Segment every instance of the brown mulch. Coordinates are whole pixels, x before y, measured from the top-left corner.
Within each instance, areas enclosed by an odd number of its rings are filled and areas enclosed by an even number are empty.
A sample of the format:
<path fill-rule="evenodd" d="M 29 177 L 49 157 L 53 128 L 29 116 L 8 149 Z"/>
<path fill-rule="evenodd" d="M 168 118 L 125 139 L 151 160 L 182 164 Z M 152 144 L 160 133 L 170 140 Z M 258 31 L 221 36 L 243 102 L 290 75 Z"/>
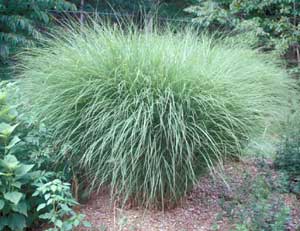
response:
<path fill-rule="evenodd" d="M 87 220 L 91 222 L 93 228 L 82 228 L 79 230 L 90 230 L 115 231 L 119 230 L 130 231 L 215 231 L 213 230 L 228 231 L 234 227 L 225 216 L 220 216 L 222 209 L 219 202 L 221 198 L 228 200 L 234 200 L 237 193 L 242 188 L 247 191 L 247 187 L 243 181 L 244 173 L 250 174 L 250 178 L 255 178 L 260 172 L 256 165 L 251 161 L 247 162 L 239 162 L 228 164 L 224 166 L 224 171 L 226 178 L 230 179 L 229 186 L 224 183 L 224 179 L 216 178 L 214 179 L 209 175 L 202 177 L 198 184 L 182 201 L 176 208 L 163 211 L 153 210 L 146 210 L 142 208 L 127 208 L 121 209 L 113 203 L 111 203 L 109 194 L 106 190 L 92 196 L 88 202 L 80 207 L 80 213 L 85 214 Z M 292 208 L 291 212 L 293 219 L 291 222 L 296 225 L 300 223 L 300 203 L 294 195 L 290 194 L 284 196 L 286 205 Z M 237 198 L 243 200 L 246 198 Z M 276 177 L 275 170 L 274 177 Z"/>

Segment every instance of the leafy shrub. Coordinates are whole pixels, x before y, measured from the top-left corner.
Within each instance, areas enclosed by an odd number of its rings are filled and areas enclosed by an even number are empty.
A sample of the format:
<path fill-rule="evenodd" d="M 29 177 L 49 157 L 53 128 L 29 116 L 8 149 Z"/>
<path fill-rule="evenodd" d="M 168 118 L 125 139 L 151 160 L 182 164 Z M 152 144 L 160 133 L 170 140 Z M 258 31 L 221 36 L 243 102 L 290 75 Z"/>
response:
<path fill-rule="evenodd" d="M 70 184 L 61 182 L 58 178 L 51 181 L 46 177 L 46 179 L 41 171 L 31 171 L 35 165 L 29 165 L 23 164 L 17 160 L 15 156 L 11 155 L 6 155 L 4 159 L 0 159 L 0 230 L 6 230 L 6 228 L 10 228 L 10 230 L 23 230 L 34 223 L 37 223 L 38 219 L 42 219 L 47 221 L 55 227 L 47 229 L 49 230 L 58 231 L 62 231 L 71 230 L 80 225 L 89 226 L 90 224 L 86 221 L 84 221 L 84 215 L 76 213 L 72 208 L 74 206 L 79 204 L 74 200 L 70 191 Z M 37 220 L 31 220 L 32 216 Z M 32 197 L 39 197 L 36 199 Z"/>
<path fill-rule="evenodd" d="M 19 125 L 16 121 L 17 113 L 8 103 L 9 99 L 8 98 L 7 91 L 8 85 L 2 81 L 0 88 L 0 157 L 0 216 L 0 230 L 5 230 L 8 228 L 11 230 L 22 230 L 32 223 L 31 217 L 35 217 L 32 207 L 34 205 L 33 201 L 29 197 L 32 192 L 34 187 L 32 186 L 33 182 L 37 179 L 40 173 L 32 170 L 34 166 L 33 164 L 27 164 L 20 162 L 13 153 L 20 154 L 20 153 L 12 152 L 21 141 L 18 135 L 16 135 L 16 130 Z M 22 156 L 26 157 L 27 152 L 22 152 Z"/>
<path fill-rule="evenodd" d="M 214 162 L 231 155 L 238 155 L 243 144 L 264 125 L 264 118 L 279 117 L 287 104 L 286 98 L 289 82 L 284 72 L 273 63 L 257 52 L 226 40 L 216 41 L 205 36 L 199 37 L 191 31 L 187 30 L 175 34 L 171 31 L 141 32 L 133 27 L 123 30 L 93 23 L 93 28 L 87 27 L 78 32 L 74 28 L 54 36 L 59 38 L 47 41 L 43 48 L 32 49 L 22 59 L 21 87 L 24 99 L 32 106 L 31 111 L 42 121 L 54 131 L 55 144 L 65 148 L 55 156 L 61 162 L 72 160 L 75 169 L 81 169 L 85 174 L 91 187 L 110 183 L 113 195 L 122 197 L 126 201 L 129 197 L 142 203 L 175 201 L 181 196 L 196 182 L 201 171 L 208 167 L 213 170 Z"/>
<path fill-rule="evenodd" d="M 11 148 L 15 145 L 14 144 L 18 143 L 20 139 L 16 136 L 12 136 L 12 134 L 18 125 L 15 121 L 16 115 L 11 109 L 11 108 L 7 103 L 7 96 L 6 92 L 1 88 L 5 88 L 3 82 L 0 86 L 1 87 L 0 94 L 0 157 L 3 157 L 9 150 Z"/>
<path fill-rule="evenodd" d="M 0 157 L 4 157 L 8 153 L 16 157 L 21 162 L 24 164 L 34 164 L 36 169 L 40 169 L 52 171 L 53 169 L 53 161 L 49 155 L 52 151 L 51 147 L 45 143 L 46 140 L 51 138 L 51 132 L 46 128 L 44 124 L 40 124 L 32 117 L 19 113 L 19 109 L 24 106 L 20 100 L 19 88 L 13 83 L 2 81 L 0 84 Z"/>
<path fill-rule="evenodd" d="M 0 230 L 24 230 L 25 227 L 33 227 L 41 222 L 41 212 L 39 211 L 42 206 L 47 207 L 42 211 L 45 213 L 43 219 L 49 220 L 50 223 L 53 222 L 56 228 L 57 224 L 53 220 L 60 222 L 64 225 L 62 230 L 70 230 L 74 227 L 82 224 L 83 215 L 75 213 L 70 206 L 77 205 L 70 192 L 69 184 L 63 182 L 59 179 L 64 177 L 58 173 L 50 172 L 50 167 L 44 168 L 45 164 L 51 163 L 45 156 L 36 154 L 41 152 L 41 148 L 45 147 L 38 141 L 42 140 L 42 135 L 34 129 L 30 130 L 24 121 L 12 105 L 9 104 L 10 101 L 8 92 L 13 89 L 17 90 L 14 85 L 2 82 L 0 85 Z M 52 213 L 54 210 L 58 215 L 51 217 L 46 217 L 45 214 Z M 50 205 L 44 206 L 50 199 L 53 203 Z M 22 161 L 15 156 L 21 157 Z M 34 194 L 37 198 L 32 198 Z M 47 162 L 42 164 L 41 162 Z"/>
<path fill-rule="evenodd" d="M 23 230 L 27 226 L 26 221 L 28 215 L 28 211 L 30 207 L 26 193 L 26 187 L 32 183 L 36 177 L 34 178 L 33 172 L 30 172 L 34 165 L 26 165 L 19 162 L 14 156 L 10 155 L 6 155 L 4 159 L 0 159 L 0 224 L 0 230 L 5 230 L 6 226 L 12 230 Z"/>
<path fill-rule="evenodd" d="M 90 12 L 95 10 L 99 12 L 105 12 L 114 14 L 117 12 L 123 14 L 128 14 L 138 16 L 141 11 L 148 13 L 153 13 L 153 11 L 157 11 L 157 16 L 162 16 L 174 19 L 179 19 L 179 20 L 183 17 L 187 15 L 187 13 L 183 11 L 186 7 L 196 2 L 193 0 L 171 0 L 173 1 L 165 0 L 160 1 L 144 0 L 131 1 L 129 0 L 110 0 L 109 2 L 101 1 L 87 1 L 83 2 L 83 9 Z M 76 5 L 79 10 L 82 6 L 82 1 L 78 0 L 72 0 L 72 3 L 76 4 Z"/>
<path fill-rule="evenodd" d="M 250 1 L 230 0 L 226 1 L 214 0 L 203 0 L 185 10 L 195 15 L 193 22 L 203 28 L 208 28 L 213 30 L 218 29 L 222 30 L 224 32 L 238 31 L 244 33 L 251 30 L 257 37 L 256 45 L 262 47 L 266 50 L 271 50 L 275 49 L 279 54 L 288 54 L 288 58 L 296 58 L 295 62 L 299 62 L 299 46 L 300 40 L 299 27 L 300 5 L 298 1 L 276 0 L 260 0 Z"/>
<path fill-rule="evenodd" d="M 5 1 L 1 0 L 0 3 L 0 79 L 4 78 L 8 78 L 7 71 L 7 66 L 11 61 L 13 53 L 14 55 L 17 49 L 30 45 L 41 37 L 40 30 L 41 25 L 49 24 L 51 18 L 49 14 L 48 10 L 55 9 L 58 11 L 69 10 L 75 9 L 75 5 L 65 0 L 50 0 L 46 1 L 30 0 L 31 1 L 23 0 L 15 0 Z"/>

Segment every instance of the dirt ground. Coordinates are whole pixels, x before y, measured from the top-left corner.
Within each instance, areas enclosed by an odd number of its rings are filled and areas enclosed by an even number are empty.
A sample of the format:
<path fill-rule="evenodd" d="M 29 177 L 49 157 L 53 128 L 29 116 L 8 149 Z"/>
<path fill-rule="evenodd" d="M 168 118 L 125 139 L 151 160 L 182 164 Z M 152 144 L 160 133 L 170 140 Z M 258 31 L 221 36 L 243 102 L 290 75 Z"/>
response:
<path fill-rule="evenodd" d="M 220 199 L 224 197 L 231 200 L 239 190 L 245 190 L 245 185 L 242 176 L 247 171 L 253 179 L 257 174 L 261 174 L 253 162 L 249 161 L 225 165 L 225 175 L 230 181 L 229 189 L 224 183 L 223 180 L 219 179 L 212 180 L 212 177 L 208 175 L 201 178 L 198 185 L 188 194 L 176 208 L 163 211 L 153 210 L 146 210 L 142 208 L 131 208 L 123 209 L 119 208 L 113 203 L 111 203 L 109 193 L 103 192 L 93 195 L 88 202 L 80 208 L 80 213 L 85 214 L 87 220 L 91 222 L 93 228 L 85 228 L 79 230 L 115 231 L 119 230 L 130 231 L 214 231 L 218 230 L 223 231 L 229 231 L 233 229 L 234 225 L 230 224 L 229 219 L 223 216 L 220 218 L 222 211 L 220 204 Z M 286 205 L 292 208 L 291 213 L 293 217 L 291 228 L 287 230 L 298 230 L 295 228 L 300 222 L 300 204 L 296 197 L 291 194 L 284 196 Z"/>
<path fill-rule="evenodd" d="M 216 202 L 216 196 L 212 195 L 208 198 L 206 196 L 208 192 L 200 187 L 196 189 L 181 202 L 176 208 L 163 211 L 153 210 L 146 210 L 142 208 L 137 208 L 123 209 L 119 208 L 110 202 L 110 197 L 108 193 L 102 193 L 93 195 L 89 202 L 80 209 L 80 212 L 86 215 L 86 219 L 92 223 L 92 227 L 97 228 L 94 230 L 116 231 L 114 230 L 143 231 L 172 231 L 176 230 L 181 231 L 208 231 L 213 223 L 218 213 L 221 209 Z"/>

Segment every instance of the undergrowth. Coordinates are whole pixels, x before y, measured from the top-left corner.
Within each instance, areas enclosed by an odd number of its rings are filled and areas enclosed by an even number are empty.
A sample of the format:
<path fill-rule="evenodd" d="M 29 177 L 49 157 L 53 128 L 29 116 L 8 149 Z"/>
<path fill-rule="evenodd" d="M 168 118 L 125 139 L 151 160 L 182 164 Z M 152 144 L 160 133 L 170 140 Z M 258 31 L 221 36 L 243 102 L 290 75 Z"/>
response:
<path fill-rule="evenodd" d="M 65 174 L 58 171 L 53 172 L 53 163 L 46 153 L 49 152 L 43 142 L 48 136 L 46 130 L 43 126 L 36 127 L 32 120 L 21 115 L 18 110 L 18 106 L 14 104 L 13 98 L 17 97 L 18 88 L 14 84 L 5 82 L 0 82 L 0 230 L 7 230 L 18 231 L 42 226 L 42 220 L 49 223 L 49 230 L 58 230 L 62 231 L 71 230 L 79 225 L 88 226 L 88 222 L 83 220 L 84 215 L 78 214 L 71 208 L 78 203 L 73 199 L 69 185 L 60 180 L 66 178 Z"/>
<path fill-rule="evenodd" d="M 218 202 L 223 211 L 216 216 L 216 221 L 211 228 L 214 230 L 219 230 L 218 221 L 226 218 L 233 227 L 229 230 L 240 231 L 259 231 L 263 230 L 268 231 L 298 230 L 299 226 L 293 218 L 292 213 L 293 206 L 287 205 L 286 200 L 287 196 L 293 197 L 288 193 L 287 180 L 286 175 L 279 172 L 274 171 L 273 167 L 264 158 L 256 161 L 255 167 L 256 171 L 254 173 L 244 169 L 238 176 L 241 179 L 230 179 L 228 183 L 233 186 L 231 194 L 224 192 Z"/>
<path fill-rule="evenodd" d="M 289 190 L 294 193 L 299 197 L 300 195 L 300 126 L 298 118 L 299 118 L 299 112 L 294 112 L 296 113 L 291 114 L 289 121 L 288 120 L 286 131 L 280 144 L 277 151 L 275 161 L 275 166 L 278 170 L 283 172 L 288 175 L 289 181 Z"/>

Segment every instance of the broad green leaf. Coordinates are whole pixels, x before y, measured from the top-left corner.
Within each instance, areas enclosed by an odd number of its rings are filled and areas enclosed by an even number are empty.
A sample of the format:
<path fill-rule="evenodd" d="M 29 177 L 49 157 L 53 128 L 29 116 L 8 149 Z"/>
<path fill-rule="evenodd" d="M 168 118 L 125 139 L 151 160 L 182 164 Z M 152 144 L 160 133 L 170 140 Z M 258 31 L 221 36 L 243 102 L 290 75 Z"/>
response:
<path fill-rule="evenodd" d="M 11 149 L 13 147 L 19 142 L 22 140 L 17 136 L 14 136 L 12 140 L 10 142 L 6 147 L 7 150 Z"/>
<path fill-rule="evenodd" d="M 5 204 L 6 203 L 2 200 L 0 200 L 0 210 L 3 209 L 3 208 Z"/>
<path fill-rule="evenodd" d="M 6 225 L 7 227 L 8 222 L 8 218 L 6 217 L 0 217 L 0 230 L 3 230 Z"/>
<path fill-rule="evenodd" d="M 15 170 L 18 166 L 20 162 L 17 160 L 15 156 L 11 155 L 6 155 L 8 156 L 5 156 L 3 161 L 0 160 L 2 165 L 3 163 L 4 165 L 4 166 L 11 170 Z"/>
<path fill-rule="evenodd" d="M 5 193 L 4 196 L 5 199 L 15 204 L 16 205 L 18 204 L 21 199 L 23 195 L 22 193 L 18 192 L 7 192 L 9 193 Z"/>
<path fill-rule="evenodd" d="M 12 126 L 10 124 L 4 123 L 0 123 L 0 134 L 2 134 L 5 138 L 6 136 L 6 138 L 10 136 L 12 132 L 13 132 L 18 125 L 19 124 L 16 124 Z"/>
<path fill-rule="evenodd" d="M 11 185 L 19 189 L 21 188 L 22 184 L 21 182 L 17 181 L 15 183 L 14 181 Z"/>
<path fill-rule="evenodd" d="M 47 205 L 50 205 L 53 201 L 54 200 L 50 198 L 47 202 Z"/>
<path fill-rule="evenodd" d="M 72 224 L 68 223 L 64 223 L 63 225 L 63 229 L 67 231 L 72 230 L 73 227 Z"/>
<path fill-rule="evenodd" d="M 91 227 L 91 223 L 87 221 L 84 221 L 82 222 L 84 227 Z"/>
<path fill-rule="evenodd" d="M 63 222 L 61 220 L 57 220 L 55 223 L 56 226 L 60 228 L 62 228 Z"/>
<path fill-rule="evenodd" d="M 26 226 L 26 220 L 24 215 L 18 214 L 15 213 L 10 216 L 8 220 L 8 224 L 7 224 L 11 229 L 12 230 L 16 231 L 20 230 L 24 230 L 24 229 Z"/>
<path fill-rule="evenodd" d="M 44 219 L 47 220 L 52 218 L 52 214 L 50 213 L 46 213 L 39 216 L 40 219 Z"/>
<path fill-rule="evenodd" d="M 22 201 L 16 205 L 14 205 L 12 206 L 12 210 L 19 213 L 24 215 L 27 216 L 27 212 L 28 208 L 26 202 L 24 201 Z"/>
<path fill-rule="evenodd" d="M 39 191 L 35 191 L 32 195 L 34 197 L 39 195 L 40 194 Z"/>
<path fill-rule="evenodd" d="M 17 177 L 21 177 L 25 175 L 27 173 L 35 166 L 33 165 L 27 165 L 23 164 L 21 165 L 15 170 L 15 174 Z"/>
<path fill-rule="evenodd" d="M 46 199 L 44 200 L 48 200 L 50 198 L 51 194 L 50 193 L 46 193 L 48 194 L 45 194 L 44 198 Z"/>
<path fill-rule="evenodd" d="M 39 211 L 47 206 L 46 205 L 45 203 L 41 203 L 43 204 L 39 204 L 37 208 L 37 211 Z"/>

